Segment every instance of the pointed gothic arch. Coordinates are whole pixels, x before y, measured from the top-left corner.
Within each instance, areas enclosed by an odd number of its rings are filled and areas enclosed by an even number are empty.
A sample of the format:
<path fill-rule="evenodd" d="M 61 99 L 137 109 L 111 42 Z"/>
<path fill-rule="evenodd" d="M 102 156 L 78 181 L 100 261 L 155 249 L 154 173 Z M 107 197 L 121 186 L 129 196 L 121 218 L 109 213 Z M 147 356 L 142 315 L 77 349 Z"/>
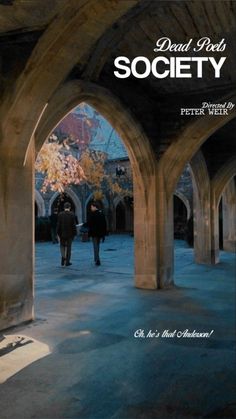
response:
<path fill-rule="evenodd" d="M 189 220 L 191 216 L 191 211 L 192 213 L 189 201 L 187 197 L 181 192 L 177 190 L 174 192 L 174 196 L 178 197 L 181 200 L 184 205 L 186 209 L 187 216 L 187 220 Z"/>
<path fill-rule="evenodd" d="M 79 222 L 82 222 L 82 207 L 81 202 L 79 198 L 75 192 L 70 188 L 69 187 L 65 189 L 65 193 L 70 197 L 73 202 L 75 206 L 75 213 Z M 55 192 L 50 199 L 49 203 L 49 207 L 48 209 L 50 215 L 52 211 L 52 207 L 55 200 L 60 194 L 59 192 Z"/>
<path fill-rule="evenodd" d="M 227 115 L 223 116 L 215 116 L 213 119 L 211 115 L 202 116 L 191 122 L 180 132 L 180 133 L 167 149 L 160 160 L 160 169 L 164 177 L 168 200 L 169 200 L 174 192 L 177 183 L 183 171 L 185 166 L 196 154 L 200 149 L 201 145 L 212 135 L 222 127 L 235 118 L 236 118 L 236 111 L 235 109 Z M 231 100 L 234 104 L 236 100 L 235 94 L 230 97 L 218 99 L 218 103 L 227 100 Z"/>
<path fill-rule="evenodd" d="M 44 217 L 46 213 L 45 207 L 45 203 L 42 196 L 38 190 L 36 188 L 35 190 L 35 201 L 37 205 L 38 210 L 38 214 L 36 214 L 40 217 Z"/>
<path fill-rule="evenodd" d="M 146 136 L 139 124 L 119 100 L 106 89 L 92 83 L 73 80 L 60 87 L 49 103 L 47 108 L 44 113 L 35 134 L 35 143 L 37 151 L 41 148 L 42 144 L 62 118 L 66 116 L 74 107 L 78 106 L 80 102 L 85 102 L 97 110 L 112 126 L 117 132 L 125 144 L 129 157 L 133 173 L 134 189 L 134 205 L 135 209 L 134 220 L 135 252 L 135 283 L 137 287 L 156 289 L 158 279 L 156 257 L 156 252 L 155 248 L 157 244 L 153 227 L 156 223 L 156 161 L 155 155 Z M 138 255 L 142 252 L 142 257 Z"/>

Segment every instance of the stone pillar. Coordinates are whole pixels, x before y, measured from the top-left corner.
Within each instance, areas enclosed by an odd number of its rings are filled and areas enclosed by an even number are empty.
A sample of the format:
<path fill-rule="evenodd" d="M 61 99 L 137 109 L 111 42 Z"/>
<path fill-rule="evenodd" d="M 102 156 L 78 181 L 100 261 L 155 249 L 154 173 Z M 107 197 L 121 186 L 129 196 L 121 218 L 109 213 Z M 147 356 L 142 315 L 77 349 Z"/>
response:
<path fill-rule="evenodd" d="M 210 181 L 208 172 L 204 157 L 200 151 L 191 159 L 192 182 L 193 184 L 193 210 L 194 232 L 194 246 L 195 262 L 201 264 L 215 264 L 219 262 L 219 232 L 218 209 L 217 200 L 214 189 Z"/>
<path fill-rule="evenodd" d="M 164 178 L 160 167 L 157 176 L 157 194 L 156 198 L 157 214 L 157 243 L 158 265 L 158 284 L 160 289 L 173 287 L 174 283 L 174 225 L 173 202 L 173 194 L 169 198 L 167 195 L 165 179 Z"/>
<path fill-rule="evenodd" d="M 225 251 L 234 252 L 236 251 L 236 194 L 235 179 L 233 178 L 229 183 L 224 190 L 222 197 L 223 232 L 223 248 Z"/>
<path fill-rule="evenodd" d="M 214 191 L 211 191 L 210 210 L 210 220 L 211 246 L 211 258 L 210 263 L 214 265 L 215 264 L 219 263 L 219 203 L 214 193 Z"/>
<path fill-rule="evenodd" d="M 195 262 L 201 264 L 211 264 L 211 222 L 210 199 L 210 187 L 209 182 L 202 183 L 202 186 L 199 187 L 194 175 L 193 180 L 193 214 L 194 236 L 194 250 Z"/>
<path fill-rule="evenodd" d="M 134 225 L 135 247 L 135 284 L 137 288 L 156 289 L 170 288 L 173 284 L 173 199 L 167 204 L 167 200 L 162 176 L 157 174 L 149 177 L 146 190 L 143 193 L 134 179 Z"/>
<path fill-rule="evenodd" d="M 34 151 L 32 146 L 28 151 L 28 156 L 25 165 L 14 160 L 14 152 L 8 162 L 3 160 L 0 166 L 0 218 L 1 220 L 0 227 L 0 330 L 33 319 L 33 288 L 34 250 L 33 246 L 34 240 L 34 221 L 33 217 L 34 199 Z"/>
<path fill-rule="evenodd" d="M 219 219 L 218 206 L 213 194 L 211 194 L 210 188 L 207 182 L 199 189 L 196 188 L 195 182 L 193 179 L 193 206 L 194 228 L 194 244 L 195 262 L 201 264 L 217 264 L 219 261 Z"/>

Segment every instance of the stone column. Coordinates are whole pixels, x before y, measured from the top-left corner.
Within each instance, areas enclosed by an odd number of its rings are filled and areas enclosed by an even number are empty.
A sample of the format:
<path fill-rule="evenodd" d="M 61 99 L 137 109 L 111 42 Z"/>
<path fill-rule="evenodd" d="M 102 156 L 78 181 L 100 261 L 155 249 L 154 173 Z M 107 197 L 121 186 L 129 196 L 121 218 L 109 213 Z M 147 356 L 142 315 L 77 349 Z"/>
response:
<path fill-rule="evenodd" d="M 193 179 L 193 214 L 194 236 L 194 250 L 195 262 L 201 264 L 211 264 L 211 222 L 210 199 L 210 186 L 207 180 L 200 186 L 194 175 Z"/>
<path fill-rule="evenodd" d="M 214 196 L 211 192 L 208 182 L 202 185 L 202 187 L 197 189 L 195 181 L 193 179 L 193 206 L 194 228 L 194 244 L 195 262 L 201 264 L 217 264 L 219 261 L 219 221 L 218 206 Z"/>
<path fill-rule="evenodd" d="M 24 165 L 14 159 L 14 153 L 12 153 L 11 158 L 7 161 L 3 159 L 0 168 L 1 172 L 0 193 L 0 267 L 0 330 L 33 319 L 33 286 L 34 250 L 33 246 L 34 240 L 34 222 L 33 218 L 34 198 L 34 151 L 32 146 L 28 151 L 27 160 Z"/>
<path fill-rule="evenodd" d="M 234 252 L 236 251 L 236 194 L 235 179 L 233 178 L 228 184 L 224 190 L 222 197 L 223 232 L 223 248 L 225 251 Z"/>
<path fill-rule="evenodd" d="M 218 210 L 217 199 L 215 195 L 215 191 L 212 187 L 212 182 L 210 182 L 208 171 L 203 154 L 199 151 L 191 160 L 192 181 L 193 185 L 193 210 L 194 232 L 194 246 L 195 262 L 201 264 L 215 264 L 219 262 L 219 233 Z"/>
<path fill-rule="evenodd" d="M 210 207 L 210 220 L 211 246 L 211 258 L 210 263 L 214 265 L 215 264 L 219 263 L 219 204 L 218 200 L 215 195 L 214 191 L 211 190 Z"/>
<path fill-rule="evenodd" d="M 140 189 L 134 178 L 134 225 L 135 247 L 135 284 L 137 288 L 156 289 L 170 288 L 173 284 L 173 202 L 172 198 L 168 204 L 162 175 L 155 174 L 149 177 L 147 184 L 148 186 L 144 192 Z"/>
<path fill-rule="evenodd" d="M 166 184 L 166 180 L 163 175 L 161 168 L 159 168 L 157 176 L 157 194 L 156 198 L 157 212 L 157 237 L 158 271 L 158 284 L 160 289 L 173 287 L 174 283 L 174 225 L 173 202 L 173 195 L 169 196 L 167 195 Z"/>

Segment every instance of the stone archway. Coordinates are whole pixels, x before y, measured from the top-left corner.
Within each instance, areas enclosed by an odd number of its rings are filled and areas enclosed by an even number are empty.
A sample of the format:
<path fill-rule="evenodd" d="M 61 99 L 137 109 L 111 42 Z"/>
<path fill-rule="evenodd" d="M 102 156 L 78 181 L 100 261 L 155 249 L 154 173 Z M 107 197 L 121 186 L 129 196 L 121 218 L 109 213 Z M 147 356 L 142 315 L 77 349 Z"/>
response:
<path fill-rule="evenodd" d="M 114 0 L 104 0 L 98 4 L 97 0 L 71 2 L 64 6 L 42 35 L 27 63 L 10 94 L 3 98 L 1 105 L 1 112 L 4 116 L 1 135 L 1 156 L 3 160 L 11 161 L 11 148 L 15 149 L 15 156 L 24 163 L 27 150 L 30 156 L 29 143 L 32 147 L 34 133 L 47 104 L 51 97 L 58 87 L 65 79 L 73 67 L 87 54 L 93 49 L 97 41 L 114 22 L 140 1 L 138 0 L 130 0 L 126 2 L 118 2 Z M 16 146 L 21 137 L 21 147 Z M 112 6 L 112 13 L 106 12 Z M 11 138 L 11 147 L 9 148 L 9 138 Z"/>
<path fill-rule="evenodd" d="M 38 214 L 36 214 L 40 217 L 46 216 L 45 215 L 46 213 L 44 200 L 43 200 L 42 196 L 39 191 L 35 189 L 35 201 L 37 205 L 38 210 Z"/>
<path fill-rule="evenodd" d="M 224 190 L 236 174 L 236 158 L 234 157 L 229 160 L 224 165 L 215 175 L 211 182 L 211 238 L 212 254 L 214 254 L 216 262 L 219 262 L 219 204 Z M 235 214 L 229 218 L 234 220 L 232 226 L 235 226 Z M 233 209 L 234 212 L 234 206 Z"/>
<path fill-rule="evenodd" d="M 193 189 L 193 216 L 194 238 L 193 240 L 195 261 L 196 263 L 209 264 L 211 263 L 211 236 L 210 221 L 211 217 L 210 208 L 210 181 L 207 167 L 203 153 L 199 150 L 191 160 L 190 163 L 190 171 L 192 179 Z"/>
<path fill-rule="evenodd" d="M 142 288 L 155 289 L 159 287 L 158 282 L 158 262 L 156 258 L 157 253 L 156 248 L 157 244 L 155 227 L 156 223 L 156 159 L 150 147 L 149 142 L 138 123 L 117 99 L 107 90 L 89 82 L 73 81 L 66 84 L 60 88 L 49 103 L 35 134 L 36 150 L 39 150 L 45 140 L 62 118 L 81 102 L 85 102 L 93 107 L 104 116 L 121 137 L 126 147 L 133 171 L 134 191 L 134 224 L 135 246 L 135 286 Z"/>
<path fill-rule="evenodd" d="M 212 135 L 218 130 L 236 117 L 236 109 L 225 116 L 215 116 L 213 119 L 211 115 L 207 116 L 201 117 L 192 122 L 187 125 L 170 145 L 163 155 L 160 161 L 160 169 L 164 177 L 166 186 L 167 198 L 169 200 L 174 192 L 178 181 L 185 166 L 194 156 L 199 150 L 202 144 Z M 218 99 L 217 103 L 223 102 L 226 100 L 231 100 L 234 104 L 236 100 L 235 95 L 230 97 Z"/>
<path fill-rule="evenodd" d="M 192 213 L 189 201 L 187 197 L 181 192 L 177 190 L 176 190 L 174 194 L 174 196 L 178 197 L 182 202 L 184 205 L 186 209 L 186 215 L 188 221 L 191 216 L 191 211 Z"/>
<path fill-rule="evenodd" d="M 194 216 L 194 240 L 195 260 L 197 263 L 210 264 L 215 264 L 219 262 L 219 204 L 223 191 L 227 184 L 233 177 L 235 174 L 236 160 L 234 157 L 225 163 L 215 175 L 212 180 L 210 180 L 205 160 L 201 150 L 191 159 L 190 166 L 193 184 L 193 204 L 194 208 L 193 212 Z"/>
<path fill-rule="evenodd" d="M 236 249 L 236 191 L 236 177 L 232 177 L 223 190 L 222 199 L 222 209 L 223 231 L 223 250 L 235 253 Z"/>
<path fill-rule="evenodd" d="M 225 116 L 216 117 L 207 116 L 201 117 L 190 123 L 177 135 L 175 139 L 163 154 L 158 164 L 158 189 L 163 193 L 159 201 L 162 206 L 159 211 L 159 226 L 164 242 L 169 244 L 163 246 L 163 254 L 162 259 L 168 259 L 171 252 L 173 255 L 173 245 L 171 241 L 173 226 L 171 225 L 172 211 L 172 196 L 185 165 L 191 161 L 195 154 L 199 151 L 202 144 L 213 134 L 218 130 L 236 117 L 236 109 Z M 214 230 L 212 226 L 212 214 L 209 213 L 210 209 L 210 185 L 208 172 L 204 171 L 207 175 L 204 179 L 204 186 L 205 196 L 203 190 L 201 193 L 204 197 L 203 201 L 199 197 L 198 201 L 203 205 L 200 212 L 195 211 L 195 214 L 202 214 L 202 219 L 199 215 L 200 228 L 196 229 L 194 237 L 196 245 L 195 250 L 195 260 L 199 263 L 217 263 L 218 259 L 215 250 L 214 239 L 212 233 Z M 219 99 L 218 103 L 229 99 L 235 102 L 235 96 Z"/>
<path fill-rule="evenodd" d="M 173 207 L 174 223 L 174 238 L 177 239 L 184 239 L 185 237 L 186 230 L 187 226 L 187 223 L 190 218 L 191 214 L 191 210 L 190 205 L 188 200 L 184 195 L 184 194 L 176 190 L 173 197 L 174 201 Z"/>
<path fill-rule="evenodd" d="M 164 288 L 173 285 L 173 206 L 172 197 L 178 180 L 187 162 L 189 162 L 201 145 L 208 137 L 236 116 L 235 111 L 226 116 L 212 118 L 208 116 L 200 118 L 188 125 L 168 148 L 162 156 L 156 166 L 155 159 L 151 158 L 151 174 L 148 163 L 146 144 L 140 140 L 140 133 L 135 129 L 132 136 L 131 132 L 134 126 L 139 126 L 127 113 L 124 118 L 124 110 L 120 102 L 107 90 L 89 82 L 71 81 L 60 88 L 49 103 L 36 133 L 36 147 L 40 147 L 40 143 L 45 139 L 59 121 L 74 107 L 82 100 L 95 108 L 111 123 L 125 143 L 129 156 L 134 175 L 134 235 L 143 231 L 144 236 L 152 237 L 150 246 L 140 246 L 135 240 L 137 251 L 144 251 L 145 260 L 153 262 L 135 268 L 136 286 L 151 288 Z M 145 224 L 145 220 L 157 227 L 147 231 Z M 147 274 L 150 270 L 155 272 L 154 276 Z M 142 204 L 137 207 L 138 202 L 145 202 L 145 208 Z M 147 241 L 142 238 L 140 242 L 144 243 Z M 138 222 L 138 229 L 136 219 L 143 220 Z M 139 270 L 146 273 L 139 274 Z M 153 285 L 146 285 L 150 281 Z"/>
<path fill-rule="evenodd" d="M 114 209 L 113 213 L 115 230 L 117 232 L 124 232 L 126 227 L 126 213 L 125 206 L 123 201 L 120 197 L 116 197 L 113 202 Z"/>
<path fill-rule="evenodd" d="M 218 205 L 224 189 L 229 181 L 235 176 L 236 172 L 236 158 L 234 157 L 233 157 L 224 164 L 222 168 L 218 171 L 212 180 L 212 193 L 214 196 L 215 201 L 217 205 Z"/>
<path fill-rule="evenodd" d="M 121 196 L 116 196 L 113 201 L 112 206 L 113 209 L 112 214 L 113 223 L 114 227 L 114 231 L 119 232 L 126 232 L 133 233 L 133 211 L 129 201 L 127 203 L 126 198 L 131 198 L 126 196 L 123 198 L 119 197 Z"/>
<path fill-rule="evenodd" d="M 81 202 L 77 195 L 75 193 L 71 188 L 67 188 L 66 187 L 65 192 L 72 200 L 75 206 L 75 213 L 79 222 L 82 222 L 82 207 Z M 48 208 L 49 214 L 51 214 L 52 206 L 56 198 L 60 195 L 59 192 L 55 192 L 51 198 L 49 202 L 49 210 Z"/>
<path fill-rule="evenodd" d="M 13 82 L 11 87 L 2 98 L 0 109 L 1 126 L 0 133 L 0 197 L 0 215 L 2 222 L 0 226 L 0 252 L 1 266 L 0 281 L 1 285 L 0 300 L 0 330 L 33 318 L 33 275 L 34 269 L 33 248 L 33 216 L 34 212 L 32 198 L 34 191 L 34 134 L 49 101 L 55 91 L 69 75 L 74 66 L 91 53 L 98 39 L 122 16 L 140 1 L 130 0 L 126 2 L 118 2 L 114 0 L 104 0 L 100 3 L 95 0 L 77 0 L 65 5 L 44 31 L 17 79 Z"/>

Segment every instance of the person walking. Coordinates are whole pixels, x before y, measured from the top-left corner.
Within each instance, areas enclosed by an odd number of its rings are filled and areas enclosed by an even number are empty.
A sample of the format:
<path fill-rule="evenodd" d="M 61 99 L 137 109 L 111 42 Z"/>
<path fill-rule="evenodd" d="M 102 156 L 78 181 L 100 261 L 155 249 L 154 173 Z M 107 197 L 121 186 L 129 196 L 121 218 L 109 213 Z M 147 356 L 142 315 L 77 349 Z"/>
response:
<path fill-rule="evenodd" d="M 99 209 L 99 205 L 96 201 L 92 201 L 90 205 L 90 215 L 89 215 L 87 224 L 89 231 L 88 233 L 90 238 L 91 236 L 92 238 L 94 254 L 94 261 L 97 266 L 101 265 L 99 254 L 100 246 L 100 242 L 102 238 L 104 242 L 104 240 L 107 232 L 106 220 L 104 215 L 101 209 Z"/>
<path fill-rule="evenodd" d="M 73 263 L 70 262 L 71 256 L 71 252 L 72 242 L 77 233 L 76 226 L 76 221 L 74 213 L 71 210 L 71 205 L 68 201 L 64 205 L 64 211 L 59 213 L 58 217 L 57 228 L 57 234 L 59 238 L 60 242 L 61 260 L 61 266 L 69 266 Z"/>

